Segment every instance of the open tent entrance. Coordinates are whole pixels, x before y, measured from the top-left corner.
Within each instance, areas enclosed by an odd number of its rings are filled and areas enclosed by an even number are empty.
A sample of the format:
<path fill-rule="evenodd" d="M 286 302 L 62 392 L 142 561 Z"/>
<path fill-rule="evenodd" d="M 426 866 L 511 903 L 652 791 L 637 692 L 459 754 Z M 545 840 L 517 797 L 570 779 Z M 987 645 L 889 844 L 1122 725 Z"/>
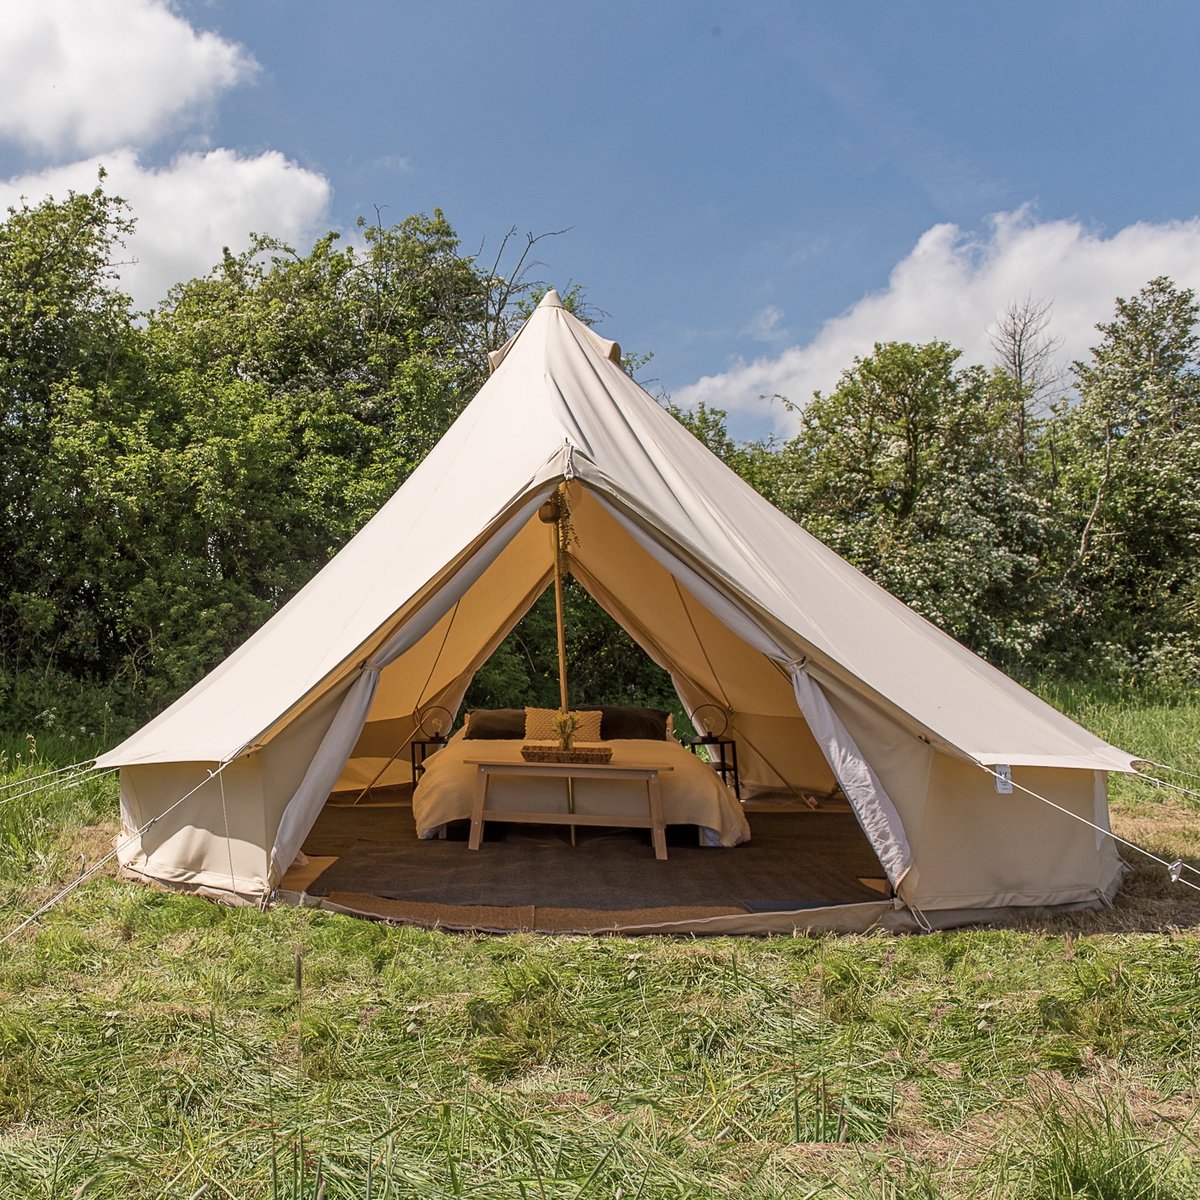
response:
<path fill-rule="evenodd" d="M 731 735 L 737 736 L 744 793 L 823 794 L 837 785 L 833 771 L 798 708 L 794 683 L 786 669 L 732 629 L 627 531 L 603 502 L 576 484 L 572 517 L 578 541 L 572 547 L 567 568 L 576 581 L 670 679 L 685 713 L 709 704 L 732 715 Z M 435 704 L 458 713 L 474 678 L 551 583 L 553 547 L 547 528 L 531 517 L 478 578 L 403 655 L 383 667 L 361 733 L 333 790 L 340 793 L 360 789 L 378 778 L 375 786 L 403 783 L 409 770 L 407 756 L 387 762 L 416 735 L 420 713 Z"/>
<path fill-rule="evenodd" d="M 591 607 L 590 628 L 609 630 L 608 645 L 623 646 L 625 664 L 641 659 L 614 693 L 598 694 L 586 662 L 570 670 L 572 707 L 641 703 L 676 709 L 684 733 L 691 733 L 689 713 L 732 714 L 724 735 L 737 741 L 739 790 L 752 830 L 751 842 L 729 853 L 700 848 L 703 831 L 687 824 L 670 827 L 670 860 L 656 863 L 645 830 L 525 825 L 490 824 L 483 853 L 467 853 L 465 820 L 449 823 L 436 841 L 417 839 L 411 787 L 428 746 L 420 718 L 435 707 L 460 715 L 471 707 L 472 680 L 488 674 L 488 664 L 522 662 L 534 641 L 552 653 L 552 634 L 523 638 L 522 623 L 547 625 L 539 601 L 552 587 L 554 533 L 531 517 L 480 576 L 408 651 L 383 669 L 360 734 L 339 779 L 302 845 L 310 865 L 292 869 L 281 885 L 378 915 L 491 927 L 593 928 L 877 902 L 892 894 L 886 873 L 800 710 L 790 675 L 735 632 L 629 533 L 603 502 L 575 483 L 570 487 L 572 534 L 567 563 L 579 615 Z M 557 707 L 553 662 L 532 663 L 521 704 Z"/>

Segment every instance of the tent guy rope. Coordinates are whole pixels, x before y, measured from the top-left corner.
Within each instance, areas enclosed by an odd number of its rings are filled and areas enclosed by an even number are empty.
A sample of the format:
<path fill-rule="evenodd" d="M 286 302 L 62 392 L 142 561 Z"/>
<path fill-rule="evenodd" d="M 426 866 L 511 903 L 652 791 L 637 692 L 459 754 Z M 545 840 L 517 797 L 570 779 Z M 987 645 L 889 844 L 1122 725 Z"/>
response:
<path fill-rule="evenodd" d="M 1200 799 L 1200 791 L 1159 779 L 1138 770 L 1132 773 L 1137 777 L 1160 788 L 1171 790 L 1196 799 Z"/>
<path fill-rule="evenodd" d="M 96 779 L 108 774 L 112 774 L 116 769 L 112 768 L 101 770 L 89 768 L 74 775 L 46 781 L 31 789 L 6 796 L 0 797 L 0 806 L 47 792 L 58 788 L 69 790 L 91 779 Z"/>
<path fill-rule="evenodd" d="M 65 774 L 83 767 L 91 768 L 95 762 L 95 758 L 90 758 L 79 762 L 31 776 L 19 776 L 7 782 L 0 783 L 0 792 L 16 787 L 26 785 L 41 780 Z"/>
<path fill-rule="evenodd" d="M 1144 763 L 1149 766 L 1176 774 L 1195 780 L 1200 780 L 1200 774 L 1184 770 L 1180 768 L 1161 763 L 1145 758 L 1139 758 L 1137 761 Z"/>
<path fill-rule="evenodd" d="M 229 760 L 220 764 L 215 771 L 210 771 L 207 777 L 163 811 L 152 818 L 119 843 L 107 854 L 82 873 L 7 933 L 0 937 L 0 946 L 4 945 L 48 912 L 85 882 L 93 877 L 125 848 L 223 772 L 234 760 Z"/>

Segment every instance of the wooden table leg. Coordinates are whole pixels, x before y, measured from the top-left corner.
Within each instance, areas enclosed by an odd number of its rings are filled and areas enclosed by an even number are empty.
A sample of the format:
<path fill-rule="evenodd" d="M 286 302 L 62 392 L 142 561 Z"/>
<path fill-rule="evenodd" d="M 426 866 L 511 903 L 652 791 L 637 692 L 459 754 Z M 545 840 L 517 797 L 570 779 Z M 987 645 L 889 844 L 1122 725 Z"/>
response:
<path fill-rule="evenodd" d="M 567 809 L 569 814 L 575 813 L 574 779 L 570 776 L 566 776 L 567 798 Z M 573 824 L 569 826 L 570 832 L 570 840 L 572 847 L 576 847 L 576 826 Z"/>
<path fill-rule="evenodd" d="M 655 850 L 656 860 L 666 860 L 668 856 L 665 837 L 660 780 L 656 771 L 647 781 L 652 842 Z"/>
<path fill-rule="evenodd" d="M 472 808 L 470 832 L 468 844 L 468 850 L 478 850 L 480 846 L 483 832 L 483 815 L 485 808 L 489 779 L 489 773 L 483 768 L 478 768 L 476 792 Z"/>

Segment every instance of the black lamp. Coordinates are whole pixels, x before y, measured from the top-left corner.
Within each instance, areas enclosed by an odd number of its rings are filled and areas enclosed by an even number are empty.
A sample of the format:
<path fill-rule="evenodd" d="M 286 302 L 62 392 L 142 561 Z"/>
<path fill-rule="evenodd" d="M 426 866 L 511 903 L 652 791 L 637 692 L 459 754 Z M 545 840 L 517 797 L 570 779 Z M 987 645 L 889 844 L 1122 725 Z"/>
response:
<path fill-rule="evenodd" d="M 692 714 L 693 722 L 701 732 L 699 740 L 705 743 L 715 743 L 723 737 L 728 728 L 729 722 L 729 713 L 723 708 L 714 704 L 701 704 Z"/>
<path fill-rule="evenodd" d="M 418 711 L 418 726 L 426 740 L 433 742 L 445 742 L 450 728 L 453 722 L 453 714 L 443 706 L 437 705 L 432 705 Z"/>

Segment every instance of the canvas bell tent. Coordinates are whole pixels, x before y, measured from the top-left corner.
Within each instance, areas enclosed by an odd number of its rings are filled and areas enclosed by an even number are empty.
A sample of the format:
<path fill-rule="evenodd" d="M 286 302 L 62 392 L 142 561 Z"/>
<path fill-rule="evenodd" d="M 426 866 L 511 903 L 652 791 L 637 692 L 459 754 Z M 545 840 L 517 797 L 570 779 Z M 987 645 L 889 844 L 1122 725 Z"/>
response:
<path fill-rule="evenodd" d="M 948 924 L 1011 907 L 1105 903 L 1115 890 L 1122 868 L 1107 829 L 1106 773 L 1130 770 L 1133 760 L 1045 704 L 886 593 L 766 502 L 646 394 L 619 365 L 619 349 L 572 316 L 551 291 L 515 338 L 493 356 L 493 374 L 431 454 L 369 523 L 297 596 L 229 658 L 160 716 L 98 761 L 120 769 L 122 818 L 129 843 L 121 854 L 127 871 L 164 883 L 259 899 L 276 889 L 332 791 L 365 786 L 413 735 L 421 712 L 434 703 L 457 712 L 471 678 L 551 581 L 556 542 L 537 509 L 565 483 L 574 531 L 568 566 L 575 578 L 671 677 L 687 710 L 713 704 L 729 714 L 729 733 L 737 739 L 744 795 L 842 787 L 894 893 L 861 911 L 802 915 L 799 925 Z M 729 927 L 784 928 L 788 918 L 756 917 Z M 1016 786 L 1009 795 L 997 790 L 994 767 L 1007 767 Z M 408 768 L 403 754 L 380 782 Z"/>

